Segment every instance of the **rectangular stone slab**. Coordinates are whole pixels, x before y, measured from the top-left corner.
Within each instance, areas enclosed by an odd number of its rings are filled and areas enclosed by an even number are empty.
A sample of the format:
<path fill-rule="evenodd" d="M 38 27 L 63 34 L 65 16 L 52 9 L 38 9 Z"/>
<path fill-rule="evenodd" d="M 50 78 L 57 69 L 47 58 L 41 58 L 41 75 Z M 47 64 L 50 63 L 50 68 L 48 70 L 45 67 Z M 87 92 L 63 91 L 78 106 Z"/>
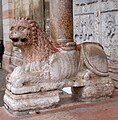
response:
<path fill-rule="evenodd" d="M 25 94 L 17 95 L 12 94 L 10 91 L 6 90 L 4 98 L 4 102 L 6 105 L 6 109 L 9 109 L 13 111 L 23 111 L 30 110 L 41 109 L 54 106 L 55 105 L 60 101 L 59 94 L 59 93 L 60 92 L 56 91 L 40 92 L 34 93 Z M 7 107 L 8 106 L 10 107 Z"/>

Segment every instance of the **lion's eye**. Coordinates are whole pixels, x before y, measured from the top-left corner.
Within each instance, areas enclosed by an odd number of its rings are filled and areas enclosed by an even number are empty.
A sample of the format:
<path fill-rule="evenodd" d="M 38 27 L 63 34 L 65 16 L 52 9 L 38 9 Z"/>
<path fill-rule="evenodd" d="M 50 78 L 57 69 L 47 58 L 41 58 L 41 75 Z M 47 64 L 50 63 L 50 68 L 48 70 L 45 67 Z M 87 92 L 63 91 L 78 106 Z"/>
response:
<path fill-rule="evenodd" d="M 18 29 L 18 30 L 23 31 L 25 28 L 26 27 L 20 26 Z"/>
<path fill-rule="evenodd" d="M 10 29 L 11 31 L 14 30 L 14 27 L 11 27 Z"/>

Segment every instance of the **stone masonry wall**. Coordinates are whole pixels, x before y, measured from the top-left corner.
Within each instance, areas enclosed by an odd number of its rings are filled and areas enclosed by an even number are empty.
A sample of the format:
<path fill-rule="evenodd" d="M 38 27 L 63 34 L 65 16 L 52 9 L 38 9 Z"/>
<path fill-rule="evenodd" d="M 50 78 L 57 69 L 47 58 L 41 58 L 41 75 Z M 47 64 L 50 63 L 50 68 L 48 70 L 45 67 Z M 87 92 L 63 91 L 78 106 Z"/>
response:
<path fill-rule="evenodd" d="M 2 21 L 3 23 L 2 18 L 2 1 L 0 1 L 0 40 L 3 40 L 3 28 Z"/>
<path fill-rule="evenodd" d="M 107 55 L 109 62 L 109 70 L 111 78 L 114 80 L 116 87 L 118 87 L 118 0 L 73 0 L 74 18 L 74 37 L 75 41 L 79 44 L 79 43 L 88 41 L 91 42 L 97 42 L 102 44 Z"/>
<path fill-rule="evenodd" d="M 11 62 L 12 48 L 13 48 L 10 42 L 9 37 L 9 29 L 14 16 L 13 12 L 12 1 L 13 0 L 2 0 L 2 8 L 3 22 L 3 38 L 4 42 L 5 50 L 3 58 L 3 68 L 8 71 L 9 69 L 9 65 Z"/>

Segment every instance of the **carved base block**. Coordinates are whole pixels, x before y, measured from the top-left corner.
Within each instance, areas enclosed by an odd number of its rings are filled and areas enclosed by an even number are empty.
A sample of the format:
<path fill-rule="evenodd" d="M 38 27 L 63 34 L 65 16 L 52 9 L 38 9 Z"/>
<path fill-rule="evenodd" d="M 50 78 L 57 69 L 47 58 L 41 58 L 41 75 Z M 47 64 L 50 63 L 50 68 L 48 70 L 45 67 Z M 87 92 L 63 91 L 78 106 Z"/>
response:
<path fill-rule="evenodd" d="M 17 95 L 12 94 L 10 91 L 6 90 L 5 94 L 4 99 L 5 108 L 11 113 L 18 116 L 21 115 L 33 114 L 34 113 L 40 112 L 40 110 L 45 108 L 54 107 L 57 105 L 60 100 L 59 96 L 59 92 L 57 91 L 40 92 L 34 93 L 25 94 Z"/>
<path fill-rule="evenodd" d="M 84 86 L 80 87 L 72 87 L 72 96 L 75 98 L 79 99 L 81 101 L 88 101 L 92 102 L 90 101 L 95 101 L 108 98 L 111 97 L 112 97 L 113 92 L 114 90 L 114 86 L 112 80 L 108 77 L 99 77 L 92 80 L 88 81 L 87 80 Z"/>

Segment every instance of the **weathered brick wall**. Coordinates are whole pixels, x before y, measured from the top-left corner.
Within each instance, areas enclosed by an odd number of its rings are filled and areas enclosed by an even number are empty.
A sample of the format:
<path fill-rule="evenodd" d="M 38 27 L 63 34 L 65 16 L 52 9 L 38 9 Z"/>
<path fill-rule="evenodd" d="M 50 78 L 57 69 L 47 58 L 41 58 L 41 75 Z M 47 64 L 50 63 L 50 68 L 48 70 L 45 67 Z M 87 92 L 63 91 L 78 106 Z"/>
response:
<path fill-rule="evenodd" d="M 77 43 L 85 42 L 87 41 L 94 42 L 98 42 L 102 44 L 103 45 L 109 61 L 109 67 L 110 75 L 114 81 L 114 82 L 118 83 L 118 0 L 74 0 L 73 9 L 74 7 L 74 38 Z"/>

